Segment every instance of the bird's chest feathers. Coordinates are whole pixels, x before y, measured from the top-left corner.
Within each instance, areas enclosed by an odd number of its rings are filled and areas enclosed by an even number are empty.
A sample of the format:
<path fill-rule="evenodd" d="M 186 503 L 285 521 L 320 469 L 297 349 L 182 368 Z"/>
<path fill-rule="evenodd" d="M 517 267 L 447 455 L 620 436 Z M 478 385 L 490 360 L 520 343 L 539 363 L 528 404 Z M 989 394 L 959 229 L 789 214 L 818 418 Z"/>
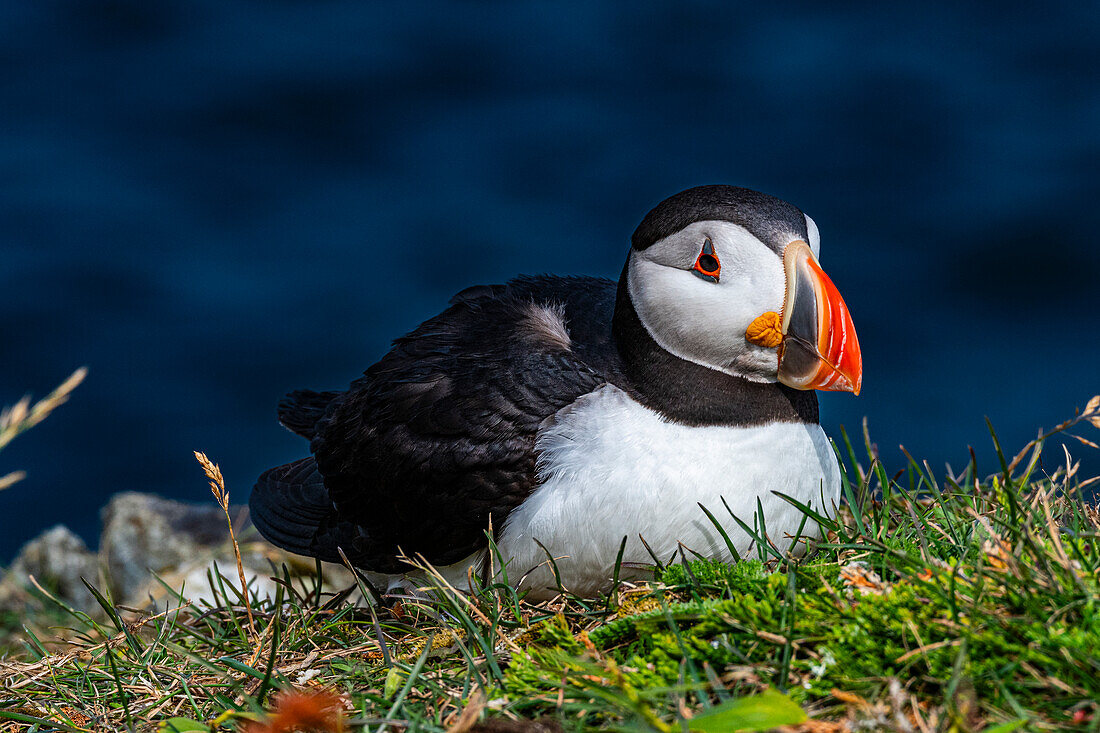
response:
<path fill-rule="evenodd" d="M 720 520 L 743 552 L 749 543 L 723 504 L 752 527 L 758 499 L 763 507 L 769 535 L 780 544 L 784 533 L 795 533 L 803 514 L 771 493 L 777 491 L 830 511 L 839 495 L 839 474 L 832 448 L 817 424 L 777 423 L 751 427 L 691 427 L 663 420 L 658 413 L 637 403 L 620 389 L 607 385 L 554 415 L 543 427 L 537 441 L 540 487 L 508 517 L 502 542 L 512 555 L 525 556 L 523 544 L 533 538 L 583 564 L 582 557 L 601 565 L 614 558 L 624 535 L 638 548 L 628 560 L 649 561 L 637 540 L 639 533 L 657 553 L 674 553 L 679 543 L 706 555 L 729 558 L 725 543 L 699 507 L 702 503 Z"/>

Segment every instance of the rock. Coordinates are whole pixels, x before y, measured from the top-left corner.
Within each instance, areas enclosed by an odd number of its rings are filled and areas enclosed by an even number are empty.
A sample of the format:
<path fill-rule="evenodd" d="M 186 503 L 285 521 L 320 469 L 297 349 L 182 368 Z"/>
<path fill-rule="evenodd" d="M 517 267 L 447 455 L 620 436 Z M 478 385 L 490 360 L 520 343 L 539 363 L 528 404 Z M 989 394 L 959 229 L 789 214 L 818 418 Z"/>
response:
<path fill-rule="evenodd" d="M 239 574 L 231 547 L 227 541 L 217 552 L 208 552 L 161 575 L 162 584 L 151 578 L 129 605 L 138 606 L 152 605 L 163 610 L 165 604 L 178 605 L 178 598 L 164 587 L 173 589 L 201 608 L 225 603 L 227 594 L 229 602 L 236 603 L 240 585 Z M 295 586 L 301 592 L 307 592 L 313 588 L 315 564 L 261 542 L 243 542 L 241 546 L 242 564 L 250 597 L 272 599 L 276 598 L 276 584 L 270 577 L 281 575 L 281 566 L 286 565 Z M 354 577 L 346 568 L 325 563 L 323 571 L 323 592 L 330 593 L 352 586 L 356 583 Z M 215 568 L 222 577 L 220 585 L 212 589 L 210 579 L 214 576 Z M 355 603 L 360 597 L 357 590 L 350 599 Z"/>
<path fill-rule="evenodd" d="M 101 612 L 100 606 L 81 581 L 82 577 L 95 586 L 98 582 L 99 563 L 96 555 L 89 551 L 83 540 L 64 526 L 57 524 L 23 546 L 9 570 L 5 585 L 5 595 L 14 598 L 24 588 L 30 584 L 28 577 L 33 575 L 38 582 L 60 600 L 81 611 L 95 615 Z"/>
<path fill-rule="evenodd" d="M 31 589 L 28 577 L 32 575 L 48 591 L 64 603 L 97 619 L 106 614 L 81 581 L 82 577 L 102 591 L 108 591 L 113 603 L 130 608 L 162 609 L 180 605 L 180 592 L 200 609 L 210 604 L 238 603 L 239 575 L 224 513 L 218 505 L 188 504 L 148 494 L 129 492 L 116 494 L 101 512 L 103 525 L 98 555 L 90 551 L 80 537 L 59 524 L 25 545 L 0 582 L 0 610 L 13 619 L 38 617 L 45 604 Z M 259 539 L 247 520 L 247 508 L 229 508 L 240 545 L 242 563 L 251 599 L 276 597 L 276 585 L 269 577 L 281 575 L 284 564 L 298 592 L 307 593 L 314 587 L 315 561 L 284 552 Z M 328 593 L 355 586 L 354 576 L 343 567 L 325 564 L 323 590 Z M 18 633 L 19 625 L 0 629 L 0 647 Z M 224 579 L 211 590 L 208 574 L 216 568 Z M 356 590 L 350 601 L 365 603 Z"/>
<path fill-rule="evenodd" d="M 115 495 L 101 513 L 103 524 L 99 554 L 115 602 L 132 607 L 164 607 L 165 603 L 178 604 L 178 598 L 164 588 L 165 584 L 200 605 L 226 601 L 219 589 L 215 595 L 206 573 L 217 567 L 230 602 L 238 602 L 233 589 L 239 590 L 240 581 L 224 513 L 212 500 L 209 505 L 184 503 L 148 494 L 127 492 Z M 315 566 L 313 560 L 292 555 L 263 542 L 248 542 L 247 537 L 256 534 L 247 520 L 247 508 L 230 506 L 234 529 L 240 543 L 244 572 L 252 597 L 275 598 L 275 583 L 269 579 L 286 563 L 293 578 L 313 574 Z M 325 591 L 354 585 L 354 577 L 343 567 L 325 564 Z M 153 577 L 150 571 L 155 572 L 162 582 Z"/>
<path fill-rule="evenodd" d="M 114 496 L 101 513 L 103 526 L 100 544 L 100 556 L 104 560 L 109 585 L 116 600 L 123 602 L 134 599 L 136 593 L 148 584 L 150 571 L 161 574 L 175 571 L 227 542 L 228 534 L 225 516 L 221 508 L 212 502 L 208 505 L 188 504 L 142 493 L 124 492 Z"/>
<path fill-rule="evenodd" d="M 178 593 L 201 608 L 229 603 L 237 604 L 241 585 L 235 559 L 230 548 L 225 548 L 222 552 L 208 553 L 159 574 L 162 583 L 150 577 L 147 583 L 140 587 L 131 605 L 138 606 L 153 605 L 163 610 L 167 602 L 171 606 L 179 605 Z M 274 598 L 276 590 L 275 584 L 270 578 L 275 572 L 259 557 L 244 552 L 242 565 L 251 598 Z M 220 583 L 214 572 L 221 576 Z M 173 589 L 175 593 L 169 592 L 167 588 Z"/>

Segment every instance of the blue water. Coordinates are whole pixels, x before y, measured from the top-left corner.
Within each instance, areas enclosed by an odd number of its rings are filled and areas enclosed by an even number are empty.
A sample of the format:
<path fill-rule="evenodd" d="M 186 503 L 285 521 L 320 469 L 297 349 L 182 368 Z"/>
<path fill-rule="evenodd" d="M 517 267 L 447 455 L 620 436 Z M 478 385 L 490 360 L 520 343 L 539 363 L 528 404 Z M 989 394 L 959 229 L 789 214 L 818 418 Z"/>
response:
<path fill-rule="evenodd" d="M 984 415 L 1013 450 L 1100 391 L 1100 329 L 1096 318 L 1100 277 L 1100 5 L 999 3 L 995 12 L 955 4 L 727 3 L 649 5 L 640 3 L 290 2 L 36 0 L 0 4 L 0 404 L 47 391 L 80 364 L 91 370 L 70 404 L 0 453 L 0 472 L 26 468 L 29 478 L 0 496 L 0 558 L 52 523 L 64 522 L 94 541 L 100 508 L 115 490 L 142 490 L 202 502 L 210 496 L 190 451 L 201 448 L 223 465 L 233 501 L 243 501 L 261 469 L 304 455 L 304 444 L 274 423 L 274 403 L 292 387 L 342 387 L 385 351 L 389 341 L 441 309 L 452 293 L 470 284 L 541 272 L 618 276 L 631 231 L 648 208 L 680 189 L 713 181 L 747 185 L 788 199 L 812 215 L 823 231 L 823 263 L 851 307 L 865 353 L 864 394 L 823 396 L 824 423 L 857 428 L 864 415 L 888 465 L 902 466 L 898 443 L 937 466 L 962 467 L 973 444 L 984 472 L 996 469 Z M 1089 470 L 1100 469 L 1100 452 L 1072 443 Z"/>

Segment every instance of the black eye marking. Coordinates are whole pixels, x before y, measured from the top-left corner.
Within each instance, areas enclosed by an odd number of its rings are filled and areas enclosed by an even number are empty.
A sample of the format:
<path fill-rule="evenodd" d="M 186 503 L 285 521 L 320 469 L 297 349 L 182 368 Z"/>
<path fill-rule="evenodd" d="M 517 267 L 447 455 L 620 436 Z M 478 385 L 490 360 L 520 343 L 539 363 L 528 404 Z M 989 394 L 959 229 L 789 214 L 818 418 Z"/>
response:
<path fill-rule="evenodd" d="M 715 283 L 719 282 L 721 267 L 720 262 L 716 255 L 711 239 L 707 237 L 704 242 L 702 250 L 695 263 L 692 270 L 697 276 L 707 281 Z"/>

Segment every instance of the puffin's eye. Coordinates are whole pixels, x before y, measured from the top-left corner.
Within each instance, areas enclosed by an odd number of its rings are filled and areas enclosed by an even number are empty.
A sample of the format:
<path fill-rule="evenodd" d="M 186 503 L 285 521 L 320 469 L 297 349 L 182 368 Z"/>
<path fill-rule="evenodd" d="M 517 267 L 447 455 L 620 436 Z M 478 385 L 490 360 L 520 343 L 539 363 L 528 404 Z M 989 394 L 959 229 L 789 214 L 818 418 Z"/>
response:
<path fill-rule="evenodd" d="M 721 269 L 720 262 L 715 253 L 711 240 L 708 237 L 704 242 L 703 248 L 694 265 L 692 271 L 698 276 L 710 282 L 718 283 Z"/>

